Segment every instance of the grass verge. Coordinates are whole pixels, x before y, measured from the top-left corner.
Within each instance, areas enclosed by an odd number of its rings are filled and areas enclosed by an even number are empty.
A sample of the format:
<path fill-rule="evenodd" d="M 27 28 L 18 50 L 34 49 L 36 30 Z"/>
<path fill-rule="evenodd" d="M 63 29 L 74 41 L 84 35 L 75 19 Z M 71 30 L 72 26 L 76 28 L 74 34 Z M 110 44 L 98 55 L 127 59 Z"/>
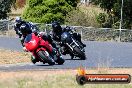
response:
<path fill-rule="evenodd" d="M 26 52 L 21 52 L 9 50 L 4 49 L 0 49 L 0 64 L 13 64 L 26 62 L 30 62 L 30 53 Z"/>
<path fill-rule="evenodd" d="M 77 70 L 49 70 L 45 71 L 28 71 L 12 72 L 0 72 L 0 79 L 1 77 L 0 84 L 0 88 L 68 88 L 66 87 L 71 88 L 132 88 L 132 84 L 131 83 L 129 84 L 86 84 L 83 86 L 78 85 L 76 81 L 75 75 L 77 74 Z M 118 73 L 122 74 L 125 73 L 129 74 L 128 73 L 132 74 L 132 69 L 110 69 L 109 68 L 108 73 Z M 87 73 L 91 74 L 95 73 L 94 74 L 98 73 L 98 70 L 96 69 L 89 69 L 88 68 Z"/>

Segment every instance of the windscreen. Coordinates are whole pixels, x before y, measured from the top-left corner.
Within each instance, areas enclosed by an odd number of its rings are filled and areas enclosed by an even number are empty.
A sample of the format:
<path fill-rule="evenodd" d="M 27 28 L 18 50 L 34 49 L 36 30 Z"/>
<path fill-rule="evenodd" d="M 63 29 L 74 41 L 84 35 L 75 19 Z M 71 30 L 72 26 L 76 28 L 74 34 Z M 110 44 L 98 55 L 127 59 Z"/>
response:
<path fill-rule="evenodd" d="M 24 41 L 25 43 L 29 42 L 32 38 L 32 34 L 28 34 L 25 39 Z"/>

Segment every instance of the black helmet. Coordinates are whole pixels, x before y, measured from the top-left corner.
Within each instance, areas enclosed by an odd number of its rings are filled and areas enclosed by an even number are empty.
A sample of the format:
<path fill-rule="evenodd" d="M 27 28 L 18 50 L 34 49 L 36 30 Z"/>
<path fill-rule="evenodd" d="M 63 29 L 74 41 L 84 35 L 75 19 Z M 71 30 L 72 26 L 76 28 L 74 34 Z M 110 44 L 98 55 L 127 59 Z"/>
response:
<path fill-rule="evenodd" d="M 62 33 L 62 29 L 59 23 L 59 22 L 56 21 L 52 23 L 53 32 L 59 34 L 57 33 Z"/>
<path fill-rule="evenodd" d="M 23 24 L 20 26 L 20 30 L 22 34 L 29 34 L 27 33 L 31 32 L 29 25 L 25 24 Z"/>

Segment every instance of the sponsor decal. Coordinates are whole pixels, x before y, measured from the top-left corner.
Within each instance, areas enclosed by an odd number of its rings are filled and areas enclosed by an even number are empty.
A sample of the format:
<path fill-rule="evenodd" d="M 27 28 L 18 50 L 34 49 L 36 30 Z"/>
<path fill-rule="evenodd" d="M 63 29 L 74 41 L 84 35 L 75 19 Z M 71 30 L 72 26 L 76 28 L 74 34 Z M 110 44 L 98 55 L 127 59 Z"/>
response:
<path fill-rule="evenodd" d="M 78 74 L 76 76 L 76 80 L 79 85 L 90 84 L 90 83 L 94 84 L 98 83 L 96 84 L 102 83 L 100 84 L 104 83 L 107 84 L 105 83 L 115 84 L 130 83 L 131 81 L 131 76 L 128 74 L 86 74 L 85 69 L 83 68 L 79 68 L 78 70 Z"/>

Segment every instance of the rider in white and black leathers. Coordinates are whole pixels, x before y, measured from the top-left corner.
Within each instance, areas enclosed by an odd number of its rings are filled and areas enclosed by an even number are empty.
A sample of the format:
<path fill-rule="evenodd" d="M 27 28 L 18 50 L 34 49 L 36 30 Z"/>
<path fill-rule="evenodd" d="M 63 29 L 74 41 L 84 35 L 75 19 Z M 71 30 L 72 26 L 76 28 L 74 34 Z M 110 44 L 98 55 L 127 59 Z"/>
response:
<path fill-rule="evenodd" d="M 22 17 L 16 17 L 15 23 L 16 23 L 14 27 L 14 31 L 15 29 L 17 36 L 18 34 L 20 39 L 21 37 L 21 42 L 24 50 L 27 51 L 25 50 L 26 48 L 24 46 L 24 41 L 27 35 L 28 34 L 35 33 L 37 35 L 41 33 L 42 39 L 44 39 L 44 40 L 49 42 L 53 47 L 54 48 L 53 53 L 54 55 L 56 52 L 56 48 L 55 50 L 56 46 L 56 45 L 48 35 L 45 34 L 47 33 L 43 33 L 39 32 L 38 28 L 34 25 L 32 24 L 34 23 L 24 21 L 20 18 Z M 60 56 L 61 58 L 63 57 L 61 56 Z"/>
<path fill-rule="evenodd" d="M 21 42 L 24 47 L 23 42 L 24 44 L 24 40 L 27 35 L 28 34 L 35 33 L 36 35 L 41 34 L 42 35 L 42 39 L 46 40 L 47 41 L 52 45 L 53 42 L 52 39 L 49 38 L 47 34 L 46 36 L 46 33 L 42 32 L 39 32 L 38 27 L 37 29 L 36 25 L 32 24 L 34 23 L 24 21 L 20 18 L 22 17 L 16 17 L 15 23 L 16 23 L 14 27 L 14 29 L 16 32 L 16 33 L 19 37 L 20 39 L 21 37 Z M 54 45 L 54 44 L 53 43 L 53 45 Z"/>
<path fill-rule="evenodd" d="M 33 23 L 24 21 L 20 18 L 22 17 L 16 17 L 15 22 L 14 29 L 16 32 L 16 33 L 19 37 L 20 39 L 21 37 L 21 42 L 23 47 L 24 45 L 23 46 L 24 40 L 27 34 L 36 33 L 38 32 L 37 28 L 34 24 L 33 26 Z"/>

